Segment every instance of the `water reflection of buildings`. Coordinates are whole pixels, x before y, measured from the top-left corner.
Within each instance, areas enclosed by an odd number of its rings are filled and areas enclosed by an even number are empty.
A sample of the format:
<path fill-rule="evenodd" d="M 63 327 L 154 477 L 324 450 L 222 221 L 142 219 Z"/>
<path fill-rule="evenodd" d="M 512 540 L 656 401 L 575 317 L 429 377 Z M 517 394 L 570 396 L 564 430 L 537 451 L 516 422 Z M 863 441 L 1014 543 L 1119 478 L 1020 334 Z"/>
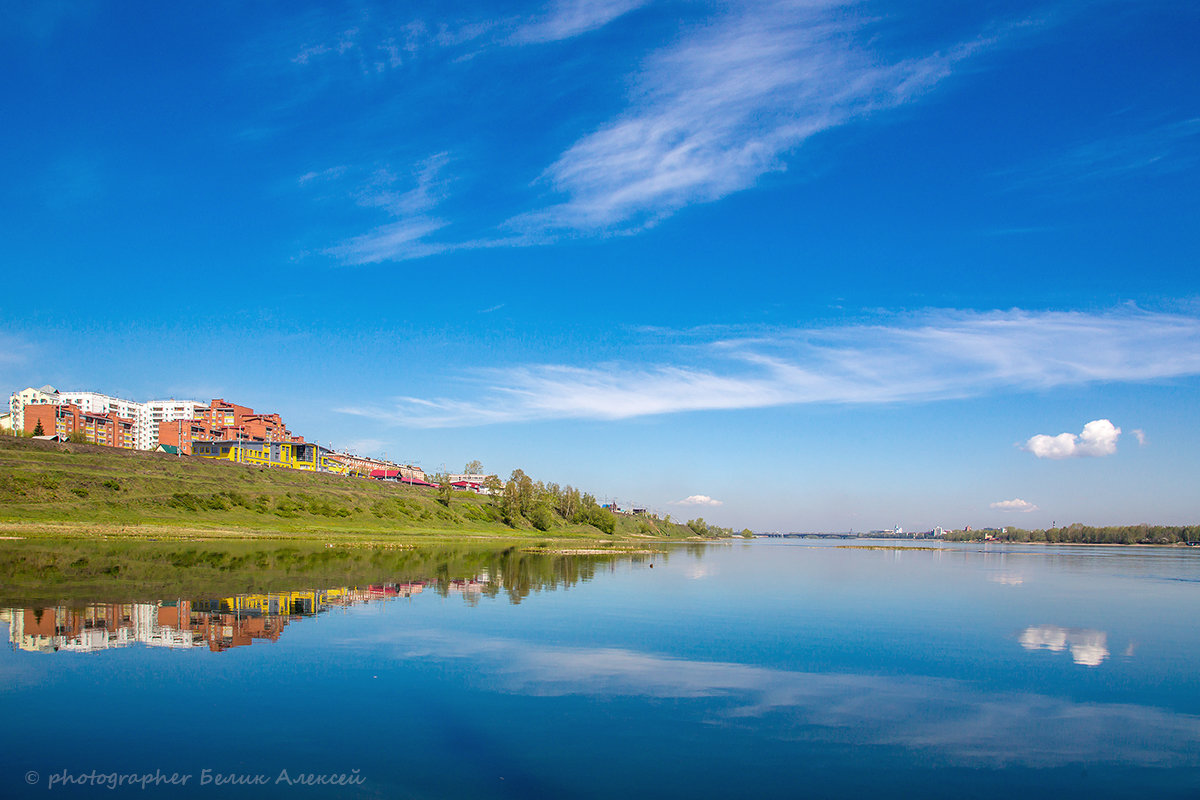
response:
<path fill-rule="evenodd" d="M 286 624 L 299 617 L 309 617 L 337 608 L 414 596 L 424 590 L 426 582 L 379 584 L 363 587 L 235 595 L 217 600 L 179 600 L 150 603 L 90 604 L 75 607 L 21 608 L 0 609 L 0 622 L 9 623 L 9 641 L 14 648 L 37 652 L 92 652 L 139 643 L 152 647 L 186 648 L 208 647 L 211 651 L 221 651 L 262 640 L 277 641 Z M 459 586 L 450 586 L 451 591 L 469 591 Z M 456 581 L 451 584 L 472 584 L 476 581 Z"/>
<path fill-rule="evenodd" d="M 1097 630 L 1065 628 L 1053 625 L 1029 626 L 1019 637 L 1020 643 L 1026 650 L 1047 649 L 1057 653 L 1069 648 L 1075 663 L 1086 666 L 1099 666 L 1109 655 L 1106 632 Z"/>

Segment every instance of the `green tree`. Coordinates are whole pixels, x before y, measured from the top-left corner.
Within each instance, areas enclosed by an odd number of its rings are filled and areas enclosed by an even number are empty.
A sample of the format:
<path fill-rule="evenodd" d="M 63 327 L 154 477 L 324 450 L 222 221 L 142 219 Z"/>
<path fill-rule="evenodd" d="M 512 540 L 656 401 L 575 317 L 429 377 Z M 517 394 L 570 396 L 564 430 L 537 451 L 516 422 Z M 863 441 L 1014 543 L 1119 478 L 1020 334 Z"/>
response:
<path fill-rule="evenodd" d="M 45 435 L 44 430 L 42 424 L 40 420 L 38 420 L 33 431 L 33 436 L 41 436 Z"/>
<path fill-rule="evenodd" d="M 500 501 L 500 508 L 503 521 L 507 524 L 511 526 L 515 525 L 515 521 L 520 514 L 520 497 L 516 480 L 510 480 L 505 484 Z"/>
<path fill-rule="evenodd" d="M 553 522 L 553 515 L 548 505 L 543 502 L 538 502 L 531 510 L 529 516 L 530 521 L 536 529 L 543 531 L 549 530 Z"/>
<path fill-rule="evenodd" d="M 568 485 L 563 489 L 559 495 L 556 507 L 560 515 L 565 519 L 569 520 L 573 519 L 580 509 L 581 503 L 580 491 Z"/>
<path fill-rule="evenodd" d="M 82 444 L 87 443 L 87 439 L 85 433 L 77 430 L 71 433 L 68 438 L 68 441 L 72 443 Z"/>
<path fill-rule="evenodd" d="M 449 507 L 454 492 L 454 488 L 447 473 L 438 473 L 434 475 L 434 481 L 438 486 L 437 493 L 438 499 L 444 506 Z"/>
<path fill-rule="evenodd" d="M 519 469 L 514 469 L 511 475 L 511 482 L 515 484 L 518 495 L 519 512 L 522 514 L 529 512 L 533 505 L 535 498 L 535 492 L 533 480 L 525 473 Z"/>
<path fill-rule="evenodd" d="M 597 505 L 593 505 L 584 512 L 585 517 L 584 521 L 588 524 L 592 525 L 600 530 L 604 533 L 611 535 L 615 532 L 616 524 L 616 517 L 612 512 Z"/>
<path fill-rule="evenodd" d="M 754 534 L 749 528 L 744 528 L 741 533 L 742 538 L 749 539 L 754 538 Z"/>
<path fill-rule="evenodd" d="M 464 473 L 470 475 L 475 475 L 482 474 L 483 467 L 479 460 L 473 460 L 466 463 L 464 467 Z"/>

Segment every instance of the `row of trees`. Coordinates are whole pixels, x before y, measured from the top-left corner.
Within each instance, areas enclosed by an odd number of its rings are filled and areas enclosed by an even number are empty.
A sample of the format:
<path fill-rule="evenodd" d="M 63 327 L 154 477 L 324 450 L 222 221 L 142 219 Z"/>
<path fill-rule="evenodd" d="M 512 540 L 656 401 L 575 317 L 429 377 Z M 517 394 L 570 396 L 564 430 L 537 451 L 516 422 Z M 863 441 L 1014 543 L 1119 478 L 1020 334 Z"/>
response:
<path fill-rule="evenodd" d="M 1093 527 L 1076 523 L 1069 526 L 1031 530 L 1009 528 L 1002 532 L 994 531 L 954 531 L 947 534 L 947 539 L 964 541 L 977 540 L 989 533 L 997 540 L 1019 542 L 1111 544 L 1174 544 L 1200 541 L 1200 526 L 1163 526 L 1142 524 L 1138 525 Z"/>
<path fill-rule="evenodd" d="M 554 523 L 555 517 L 578 524 L 590 524 L 607 534 L 614 534 L 616 527 L 616 516 L 609 510 L 601 507 L 594 496 L 573 487 L 535 481 L 520 468 L 512 471 L 510 478 L 493 498 L 497 501 L 502 517 L 507 524 L 514 525 L 522 516 L 539 530 L 548 530 Z"/>
<path fill-rule="evenodd" d="M 707 523 L 702 517 L 687 521 L 686 525 L 696 534 L 703 537 L 719 538 L 732 536 L 735 532 L 733 528 L 725 528 Z M 751 538 L 753 535 L 749 529 L 744 529 L 740 534 L 745 538 Z"/>
<path fill-rule="evenodd" d="M 508 481 L 502 483 L 497 476 L 488 476 L 484 484 L 505 523 L 514 526 L 523 518 L 540 531 L 550 530 L 557 519 L 578 524 L 589 524 L 608 534 L 614 534 L 616 527 L 616 516 L 609 510 L 601 507 L 594 496 L 573 487 L 534 480 L 521 469 L 514 469 Z M 447 474 L 434 475 L 434 481 L 439 484 L 438 499 L 448 507 L 454 491 Z M 465 474 L 482 474 L 482 465 L 477 461 L 471 461 L 464 468 Z"/>

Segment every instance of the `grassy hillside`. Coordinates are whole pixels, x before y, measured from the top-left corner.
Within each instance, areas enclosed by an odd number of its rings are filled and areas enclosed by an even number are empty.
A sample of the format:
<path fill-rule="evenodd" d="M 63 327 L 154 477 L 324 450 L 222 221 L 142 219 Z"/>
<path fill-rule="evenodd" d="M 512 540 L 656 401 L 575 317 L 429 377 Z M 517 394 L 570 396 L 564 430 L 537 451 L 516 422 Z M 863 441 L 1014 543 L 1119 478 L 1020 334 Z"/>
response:
<path fill-rule="evenodd" d="M 341 477 L 78 444 L 62 444 L 0 435 L 0 533 L 8 535 L 119 535 L 145 537 L 329 537 L 377 539 L 397 537 L 447 541 L 466 538 L 579 540 L 696 539 L 694 532 L 685 526 L 652 519 L 618 516 L 616 533 L 607 535 L 591 525 L 571 523 L 555 515 L 548 531 L 537 530 L 524 518 L 507 526 L 489 497 L 456 491 L 448 507 L 438 501 L 432 489 Z"/>

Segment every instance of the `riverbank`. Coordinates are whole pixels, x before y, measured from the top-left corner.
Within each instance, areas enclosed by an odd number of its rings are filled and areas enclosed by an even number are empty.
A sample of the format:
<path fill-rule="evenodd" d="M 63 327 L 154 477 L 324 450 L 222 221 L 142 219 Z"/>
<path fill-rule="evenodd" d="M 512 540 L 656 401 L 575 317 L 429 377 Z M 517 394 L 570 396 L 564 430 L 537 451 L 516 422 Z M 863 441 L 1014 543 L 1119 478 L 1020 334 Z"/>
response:
<path fill-rule="evenodd" d="M 341 476 L 275 469 L 157 453 L 0 436 L 0 535 L 22 537 L 205 540 L 378 542 L 395 541 L 442 543 L 458 541 L 524 542 L 548 540 L 586 547 L 617 541 L 681 541 L 702 539 L 686 526 L 647 516 L 616 515 L 613 533 L 551 515 L 543 531 L 521 516 L 508 525 L 491 497 L 456 491 L 444 504 L 431 489 Z"/>

